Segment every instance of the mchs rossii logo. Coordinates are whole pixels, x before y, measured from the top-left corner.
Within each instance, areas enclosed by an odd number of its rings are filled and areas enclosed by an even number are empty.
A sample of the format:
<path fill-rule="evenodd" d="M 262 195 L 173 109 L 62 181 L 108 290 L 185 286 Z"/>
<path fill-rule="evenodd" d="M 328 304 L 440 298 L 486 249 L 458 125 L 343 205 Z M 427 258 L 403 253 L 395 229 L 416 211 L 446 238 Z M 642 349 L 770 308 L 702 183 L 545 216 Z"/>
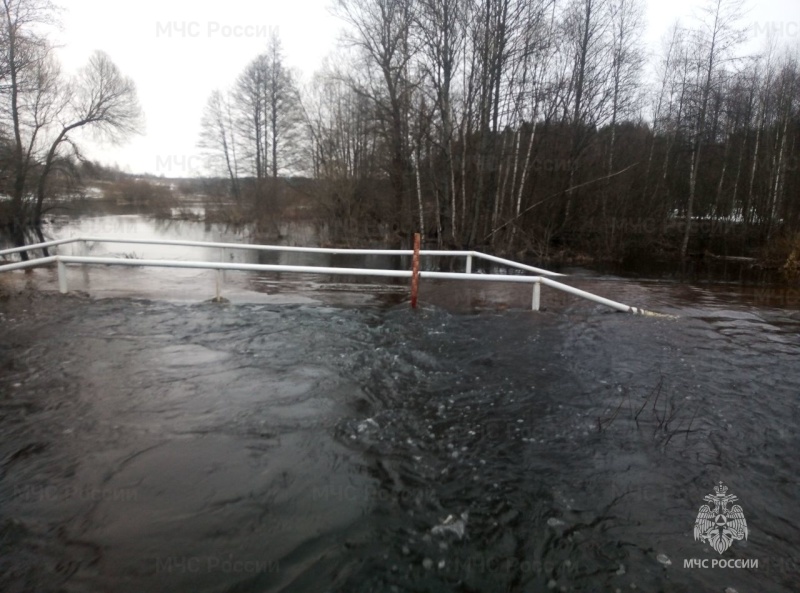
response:
<path fill-rule="evenodd" d="M 748 529 L 742 507 L 736 503 L 728 509 L 729 504 L 737 502 L 739 497 L 727 493 L 728 489 L 721 481 L 715 489 L 715 493 L 707 495 L 703 499 L 712 505 L 705 504 L 700 507 L 694 526 L 694 538 L 709 545 L 721 555 L 736 541 L 748 538 Z"/>

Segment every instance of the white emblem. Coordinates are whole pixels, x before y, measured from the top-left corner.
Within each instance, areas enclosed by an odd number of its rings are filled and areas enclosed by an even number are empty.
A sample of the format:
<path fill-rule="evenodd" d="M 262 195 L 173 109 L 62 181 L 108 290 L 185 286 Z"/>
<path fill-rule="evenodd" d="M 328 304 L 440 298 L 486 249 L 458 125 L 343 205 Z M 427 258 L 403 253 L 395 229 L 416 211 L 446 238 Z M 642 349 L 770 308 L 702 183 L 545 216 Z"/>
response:
<path fill-rule="evenodd" d="M 721 483 L 715 489 L 715 494 L 705 495 L 704 500 L 712 504 L 713 508 L 708 505 L 701 505 L 694 525 L 694 538 L 708 544 L 720 554 L 724 553 L 735 540 L 747 539 L 748 529 L 741 505 L 734 505 L 728 510 L 728 504 L 739 500 L 736 496 L 726 494 L 728 488 Z"/>

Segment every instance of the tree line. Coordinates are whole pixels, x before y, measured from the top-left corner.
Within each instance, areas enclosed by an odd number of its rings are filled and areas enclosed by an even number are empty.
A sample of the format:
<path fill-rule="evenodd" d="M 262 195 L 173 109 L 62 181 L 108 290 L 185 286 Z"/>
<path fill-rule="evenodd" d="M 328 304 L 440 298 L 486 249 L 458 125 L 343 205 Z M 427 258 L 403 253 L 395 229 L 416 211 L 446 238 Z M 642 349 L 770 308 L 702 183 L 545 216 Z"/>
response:
<path fill-rule="evenodd" d="M 301 192 L 313 198 L 317 213 L 343 242 L 405 240 L 415 231 L 439 245 L 486 247 L 547 258 L 562 253 L 586 253 L 610 259 L 633 253 L 751 255 L 766 247 L 800 262 L 800 83 L 797 48 L 770 42 L 758 56 L 745 54 L 740 0 L 706 0 L 699 18 L 671 28 L 660 51 L 649 57 L 643 43 L 643 0 L 333 0 L 332 8 L 346 26 L 339 52 L 306 84 L 287 66 L 278 35 L 273 33 L 264 51 L 248 63 L 230 88 L 217 90 L 207 99 L 199 143 L 230 207 L 261 219 L 276 216 L 276 206 Z M 39 224 L 48 198 L 72 189 L 82 157 L 76 133 L 84 129 L 120 141 L 139 129 L 141 117 L 134 84 L 100 51 L 73 77 L 62 73 L 46 31 L 57 22 L 58 10 L 47 0 L 2 0 L 0 20 L 0 218 L 19 244 Z"/>
<path fill-rule="evenodd" d="M 775 241 L 796 241 L 799 232 L 800 84 L 797 47 L 780 47 L 774 41 L 758 56 L 743 53 L 747 32 L 741 25 L 742 5 L 738 0 L 706 0 L 701 15 L 685 26 L 674 24 L 658 54 L 649 58 L 643 43 L 643 0 L 335 0 L 333 8 L 347 26 L 340 53 L 303 88 L 287 66 L 276 34 L 265 52 L 250 63 L 230 90 L 214 93 L 207 104 L 201 143 L 215 171 L 229 179 L 229 195 L 241 200 L 246 184 L 249 198 L 264 204 L 279 189 L 278 178 L 306 174 L 328 220 L 346 237 L 419 233 L 442 245 L 484 246 L 545 256 L 561 250 L 577 250 L 609 257 L 650 247 L 682 257 L 706 250 L 739 255 Z"/>

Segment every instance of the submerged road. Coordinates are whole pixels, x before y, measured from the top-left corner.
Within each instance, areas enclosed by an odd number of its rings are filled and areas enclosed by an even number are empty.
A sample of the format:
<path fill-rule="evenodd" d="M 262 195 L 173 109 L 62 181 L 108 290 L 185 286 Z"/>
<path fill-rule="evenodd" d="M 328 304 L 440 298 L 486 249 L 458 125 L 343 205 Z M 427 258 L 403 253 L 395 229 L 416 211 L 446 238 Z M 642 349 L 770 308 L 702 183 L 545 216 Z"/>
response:
<path fill-rule="evenodd" d="M 637 286 L 645 304 L 677 315 L 678 319 L 651 319 L 615 313 L 598 306 L 560 302 L 542 314 L 519 310 L 469 312 L 426 304 L 419 312 L 379 299 L 368 306 L 251 303 L 228 306 L 36 293 L 0 303 L 0 435 L 0 590 L 5 592 L 442 591 L 739 591 L 795 592 L 800 579 L 798 394 L 800 390 L 800 319 L 794 310 L 753 307 L 716 294 L 673 285 Z M 721 480 L 740 501 L 750 533 L 721 555 L 692 535 L 698 509 Z M 686 559 L 750 560 L 749 568 L 684 568 Z"/>

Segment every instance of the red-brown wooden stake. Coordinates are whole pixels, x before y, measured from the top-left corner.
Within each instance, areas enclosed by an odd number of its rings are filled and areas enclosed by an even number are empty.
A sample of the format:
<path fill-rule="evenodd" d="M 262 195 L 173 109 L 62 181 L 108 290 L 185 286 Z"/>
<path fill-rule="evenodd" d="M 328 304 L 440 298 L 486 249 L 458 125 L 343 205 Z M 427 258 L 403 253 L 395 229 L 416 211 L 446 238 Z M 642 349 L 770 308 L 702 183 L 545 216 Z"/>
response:
<path fill-rule="evenodd" d="M 414 251 L 412 261 L 412 271 L 411 294 L 411 304 L 412 308 L 417 308 L 419 281 L 420 253 L 420 244 L 421 240 L 419 232 L 414 234 Z"/>

